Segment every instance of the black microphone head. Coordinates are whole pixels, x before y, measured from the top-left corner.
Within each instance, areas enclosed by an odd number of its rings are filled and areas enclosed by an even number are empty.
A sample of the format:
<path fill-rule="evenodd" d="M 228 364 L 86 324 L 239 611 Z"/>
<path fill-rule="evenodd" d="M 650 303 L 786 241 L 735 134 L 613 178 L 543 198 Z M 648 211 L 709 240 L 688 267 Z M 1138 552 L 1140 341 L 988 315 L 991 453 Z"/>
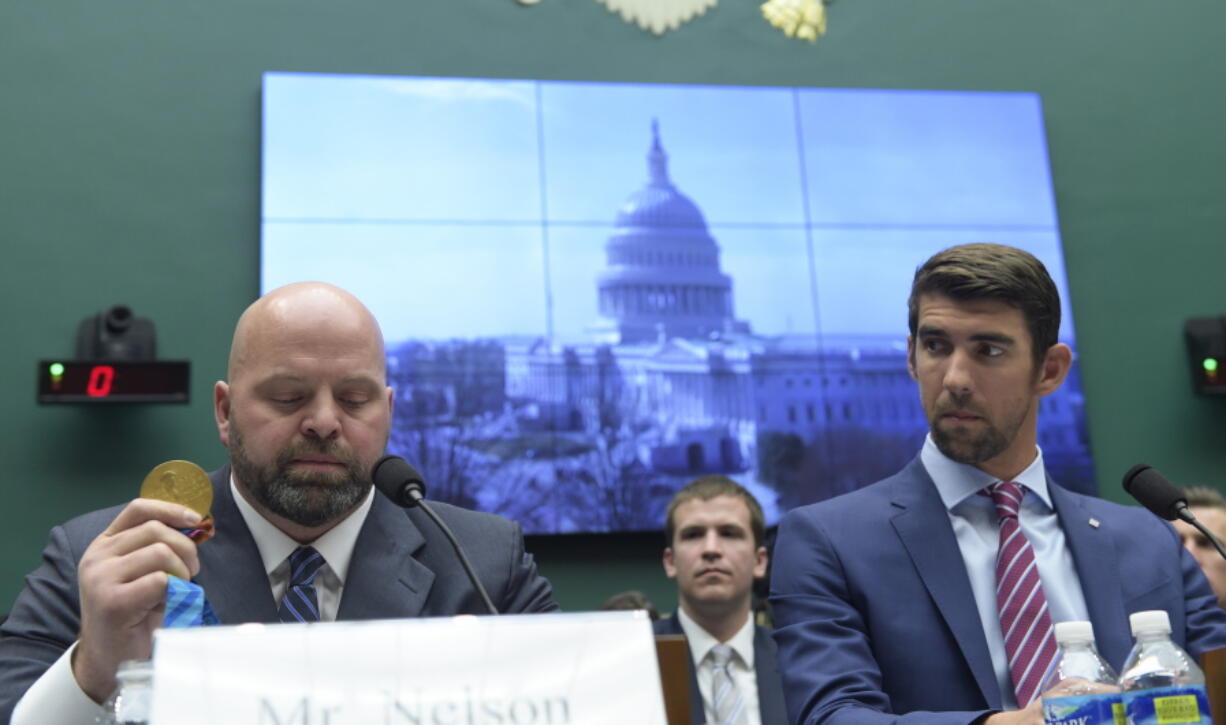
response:
<path fill-rule="evenodd" d="M 1123 485 L 1126 491 L 1144 506 L 1156 515 L 1167 520 L 1174 520 L 1180 517 L 1180 510 L 1187 507 L 1186 498 L 1182 491 L 1172 484 L 1160 473 L 1147 464 L 1139 464 L 1128 470 L 1123 479 Z"/>
<path fill-rule="evenodd" d="M 416 505 L 416 501 L 410 494 L 415 491 L 424 498 L 425 484 L 419 472 L 402 457 L 394 455 L 384 455 L 372 467 L 371 476 L 374 486 L 391 500 L 399 505 L 409 507 Z"/>

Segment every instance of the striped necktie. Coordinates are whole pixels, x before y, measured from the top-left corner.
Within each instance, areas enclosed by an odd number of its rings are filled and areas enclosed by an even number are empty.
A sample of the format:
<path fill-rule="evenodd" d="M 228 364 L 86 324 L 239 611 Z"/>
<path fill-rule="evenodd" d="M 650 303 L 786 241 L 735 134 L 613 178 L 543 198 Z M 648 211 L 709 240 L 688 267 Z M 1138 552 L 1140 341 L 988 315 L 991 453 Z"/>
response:
<path fill-rule="evenodd" d="M 730 670 L 730 664 L 734 653 L 732 647 L 726 644 L 717 644 L 707 654 L 713 670 L 713 676 L 711 689 L 712 703 L 711 711 L 714 717 L 714 725 L 739 725 L 743 723 L 744 697 L 737 687 Z"/>
<path fill-rule="evenodd" d="M 1031 544 L 1020 527 L 1018 513 L 1025 489 L 1017 482 L 1001 482 L 989 488 L 1000 521 L 999 546 L 996 563 L 997 601 L 1006 654 L 1019 708 L 1024 708 L 1038 695 L 1042 684 L 1057 654 L 1051 619 Z"/>
<path fill-rule="evenodd" d="M 290 581 L 279 608 L 279 617 L 281 622 L 315 622 L 320 620 L 317 595 L 314 581 L 325 559 L 312 547 L 299 547 L 288 558 L 290 570 Z"/>

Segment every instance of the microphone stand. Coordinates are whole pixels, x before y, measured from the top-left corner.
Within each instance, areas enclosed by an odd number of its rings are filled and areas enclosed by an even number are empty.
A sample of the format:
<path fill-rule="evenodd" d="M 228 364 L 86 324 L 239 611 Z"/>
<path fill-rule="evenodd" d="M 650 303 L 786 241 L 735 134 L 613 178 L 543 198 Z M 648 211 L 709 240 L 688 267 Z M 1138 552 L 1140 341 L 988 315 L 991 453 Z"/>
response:
<path fill-rule="evenodd" d="M 424 501 L 425 484 L 420 475 L 404 458 L 394 455 L 385 455 L 372 466 L 371 476 L 372 484 L 396 504 L 404 508 L 419 507 L 433 522 L 449 541 L 471 583 L 491 615 L 499 615 L 498 611 L 475 572 L 470 562 L 453 533 L 445 523 Z"/>
<path fill-rule="evenodd" d="M 491 615 L 499 615 L 499 613 L 476 574 L 469 560 L 449 527 L 427 505 L 420 490 L 415 486 L 409 486 L 405 494 L 417 506 L 438 526 L 453 547 L 461 564 Z"/>
<path fill-rule="evenodd" d="M 1179 519 L 1187 523 L 1197 529 L 1207 540 L 1211 542 L 1219 554 L 1226 560 L 1226 550 L 1216 536 L 1211 533 L 1204 525 L 1199 522 L 1191 512 L 1186 504 L 1179 502 L 1176 506 L 1176 514 Z"/>

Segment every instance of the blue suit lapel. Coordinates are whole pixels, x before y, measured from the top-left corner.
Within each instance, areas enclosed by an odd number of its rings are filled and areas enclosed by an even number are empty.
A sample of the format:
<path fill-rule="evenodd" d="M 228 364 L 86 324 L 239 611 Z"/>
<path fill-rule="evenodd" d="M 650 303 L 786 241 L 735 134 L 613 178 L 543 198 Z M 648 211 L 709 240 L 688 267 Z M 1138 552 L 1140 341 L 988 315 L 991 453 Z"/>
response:
<path fill-rule="evenodd" d="M 196 581 L 203 587 L 210 605 L 222 624 L 237 624 L 251 622 L 279 622 L 277 606 L 273 599 L 269 582 L 256 544 L 233 499 L 229 482 L 230 469 L 228 465 L 211 474 L 214 491 L 214 500 L 212 508 L 216 531 L 213 539 L 199 546 L 201 569 Z"/>
<path fill-rule="evenodd" d="M 782 694 L 782 685 L 779 671 L 777 651 L 769 630 L 755 626 L 754 643 L 755 671 L 761 723 L 787 723 L 787 713 Z"/>
<path fill-rule="evenodd" d="M 1086 506 L 1087 499 L 1075 495 L 1054 484 L 1049 477 L 1048 482 L 1049 492 L 1075 566 L 1090 619 L 1093 624 L 1097 648 L 1102 656 L 1116 667 L 1122 664 L 1131 646 L 1131 635 L 1128 629 L 1123 590 L 1121 584 L 1123 576 L 1109 529 L 1110 521 L 1100 520 L 1097 526 L 1091 525 L 1092 514 Z"/>
<path fill-rule="evenodd" d="M 435 577 L 434 572 L 414 558 L 414 554 L 426 544 L 425 538 L 403 510 L 376 492 L 371 510 L 357 538 L 338 613 L 340 620 L 412 617 L 421 616 Z"/>
<path fill-rule="evenodd" d="M 974 597 L 957 542 L 945 508 L 928 473 L 917 456 L 895 480 L 891 494 L 891 504 L 900 511 L 890 520 L 928 592 L 953 636 L 988 706 L 999 710 L 1002 700 Z"/>

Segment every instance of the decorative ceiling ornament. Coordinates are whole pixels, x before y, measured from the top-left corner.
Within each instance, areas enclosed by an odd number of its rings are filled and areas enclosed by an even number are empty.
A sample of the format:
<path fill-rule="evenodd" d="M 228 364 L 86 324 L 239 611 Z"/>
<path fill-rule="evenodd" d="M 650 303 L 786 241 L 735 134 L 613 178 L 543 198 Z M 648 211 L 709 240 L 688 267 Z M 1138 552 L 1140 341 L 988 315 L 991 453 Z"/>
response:
<path fill-rule="evenodd" d="M 648 30 L 658 36 L 663 34 L 666 30 L 674 30 L 684 23 L 704 13 L 707 9 L 716 5 L 718 0 L 597 0 L 614 12 L 618 12 L 626 22 L 636 24 L 644 30 Z"/>
<path fill-rule="evenodd" d="M 762 14 L 771 25 L 782 30 L 789 38 L 795 37 L 807 40 L 811 43 L 815 42 L 818 36 L 826 34 L 826 9 L 822 0 L 768 0 L 761 7 Z"/>

